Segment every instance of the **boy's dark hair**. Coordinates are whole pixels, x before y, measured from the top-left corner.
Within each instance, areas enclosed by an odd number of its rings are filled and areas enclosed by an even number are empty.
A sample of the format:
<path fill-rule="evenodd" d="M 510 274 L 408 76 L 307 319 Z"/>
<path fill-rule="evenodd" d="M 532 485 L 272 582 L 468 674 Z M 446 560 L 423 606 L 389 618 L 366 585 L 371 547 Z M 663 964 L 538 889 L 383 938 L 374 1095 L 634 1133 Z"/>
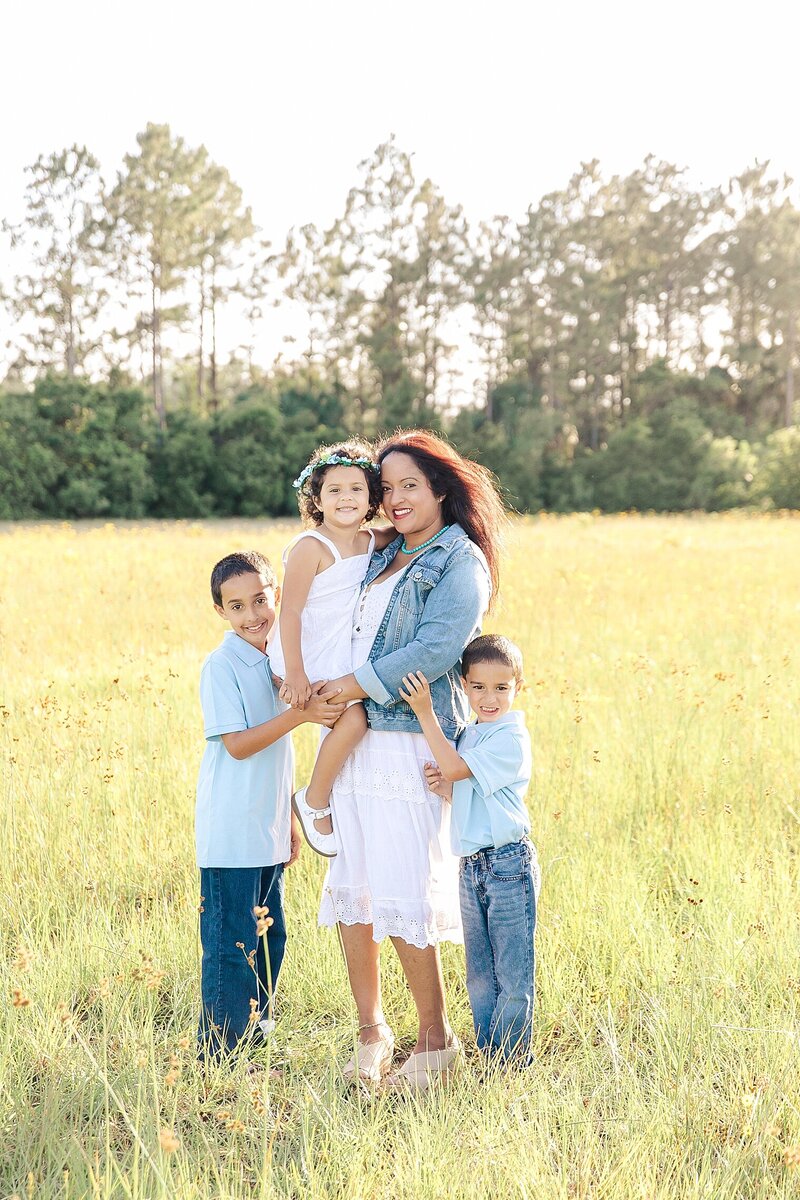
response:
<path fill-rule="evenodd" d="M 308 523 L 319 525 L 323 522 L 323 514 L 317 506 L 325 476 L 334 466 L 343 464 L 322 462 L 334 456 L 354 461 L 361 459 L 375 464 L 374 451 L 368 443 L 358 438 L 317 448 L 308 463 L 312 470 L 298 491 L 298 504 L 301 516 Z M 382 494 L 380 471 L 376 464 L 375 469 L 363 468 L 368 490 L 369 506 L 365 518 L 366 522 L 372 520 L 381 506 Z"/>
<path fill-rule="evenodd" d="M 505 636 L 494 634 L 478 636 L 466 646 L 462 656 L 461 670 L 462 676 L 466 678 L 471 667 L 483 662 L 493 662 L 507 667 L 513 672 L 516 683 L 521 684 L 523 680 L 523 661 L 520 649 Z"/>
<path fill-rule="evenodd" d="M 250 550 L 237 552 L 228 555 L 215 564 L 211 574 L 211 592 L 214 603 L 221 607 L 222 603 L 221 588 L 223 583 L 232 578 L 249 573 L 256 573 L 264 578 L 265 587 L 275 589 L 277 581 L 274 569 L 268 559 L 259 552 Z"/>

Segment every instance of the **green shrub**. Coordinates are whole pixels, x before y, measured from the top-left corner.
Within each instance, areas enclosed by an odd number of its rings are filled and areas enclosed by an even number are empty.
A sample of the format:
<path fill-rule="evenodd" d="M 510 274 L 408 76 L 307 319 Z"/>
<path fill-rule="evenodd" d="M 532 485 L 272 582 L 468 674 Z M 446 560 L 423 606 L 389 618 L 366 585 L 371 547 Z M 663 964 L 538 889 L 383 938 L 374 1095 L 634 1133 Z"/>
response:
<path fill-rule="evenodd" d="M 800 426 L 793 426 L 774 432 L 766 438 L 760 464 L 758 489 L 760 494 L 771 501 L 777 508 L 790 509 L 800 509 Z"/>
<path fill-rule="evenodd" d="M 154 487 L 152 514 L 160 517 L 201 518 L 213 515 L 215 511 L 215 499 L 212 489 L 211 477 L 214 460 L 214 448 L 211 422 L 188 410 L 167 413 L 165 433 L 155 439 L 150 452 L 150 469 Z"/>

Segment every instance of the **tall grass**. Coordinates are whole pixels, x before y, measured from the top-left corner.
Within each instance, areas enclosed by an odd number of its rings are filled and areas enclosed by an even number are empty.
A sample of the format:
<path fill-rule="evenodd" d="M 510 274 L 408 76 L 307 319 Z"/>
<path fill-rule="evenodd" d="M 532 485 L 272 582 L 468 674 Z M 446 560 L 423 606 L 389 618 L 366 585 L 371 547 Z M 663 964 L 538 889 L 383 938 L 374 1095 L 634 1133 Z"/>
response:
<path fill-rule="evenodd" d="M 735 1197 L 800 1195 L 800 941 L 798 883 L 800 832 L 800 521 L 735 516 L 729 519 L 575 518 L 524 521 L 515 526 L 504 572 L 504 599 L 490 625 L 520 642 L 526 659 L 525 707 L 536 748 L 530 807 L 544 878 L 537 939 L 536 1065 L 527 1072 L 484 1075 L 473 1052 L 452 1085 L 420 1100 L 346 1092 L 337 1069 L 352 1047 L 355 1023 L 336 937 L 314 923 L 324 864 L 306 851 L 287 881 L 291 930 L 272 1056 L 285 1069 L 280 1080 L 221 1071 L 203 1080 L 192 1062 L 198 995 L 197 881 L 193 855 L 193 792 L 203 742 L 196 688 L 200 663 L 224 630 L 207 596 L 210 565 L 233 547 L 256 546 L 276 558 L 295 526 L 279 522 L 7 527 L 0 534 L 0 750 L 2 754 L 0 874 L 0 982 L 6 1005 L 0 1036 L 0 1197 L 414 1197 Z M 388 949 L 384 961 L 388 1016 L 405 1048 L 414 1040 L 412 1009 L 395 958 Z M 460 950 L 448 946 L 444 958 L 453 1023 L 469 1048 L 472 1034 Z M 310 769 L 314 733 L 297 737 L 299 777 Z"/>

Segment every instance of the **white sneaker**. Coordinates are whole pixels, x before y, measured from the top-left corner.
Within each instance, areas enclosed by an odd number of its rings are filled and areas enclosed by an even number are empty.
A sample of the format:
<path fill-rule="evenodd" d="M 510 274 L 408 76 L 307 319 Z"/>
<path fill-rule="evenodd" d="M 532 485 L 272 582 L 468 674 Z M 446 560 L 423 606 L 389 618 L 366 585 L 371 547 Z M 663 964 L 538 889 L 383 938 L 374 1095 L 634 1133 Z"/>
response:
<path fill-rule="evenodd" d="M 319 809 L 312 808 L 306 802 L 305 798 L 307 788 L 303 787 L 294 794 L 291 801 L 293 809 L 300 823 L 305 838 L 310 847 L 317 853 L 328 858 L 336 856 L 337 852 L 335 837 L 333 833 L 321 833 L 314 824 L 315 820 L 331 815 L 330 806 Z"/>

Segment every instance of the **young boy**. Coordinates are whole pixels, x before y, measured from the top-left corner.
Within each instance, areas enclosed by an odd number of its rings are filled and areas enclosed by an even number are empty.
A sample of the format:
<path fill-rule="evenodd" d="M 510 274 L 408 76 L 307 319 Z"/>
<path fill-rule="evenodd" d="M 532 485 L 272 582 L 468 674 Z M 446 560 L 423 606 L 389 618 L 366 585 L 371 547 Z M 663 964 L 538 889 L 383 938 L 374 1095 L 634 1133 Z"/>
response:
<path fill-rule="evenodd" d="M 522 713 L 510 710 L 523 681 L 521 652 L 509 639 L 494 634 L 475 638 L 467 647 L 462 658 L 463 685 L 476 720 L 461 735 L 455 749 L 444 735 L 432 707 L 428 682 L 420 671 L 405 678 L 400 694 L 414 710 L 436 761 L 425 765 L 429 789 L 452 801 L 452 834 L 454 850 L 460 855 L 460 903 L 464 930 L 468 991 L 478 1046 L 489 1055 L 521 1063 L 529 1063 L 535 988 L 534 938 L 539 878 L 537 855 L 529 839 L 530 827 L 525 801 L 532 769 L 530 740 Z"/>
<path fill-rule="evenodd" d="M 196 848 L 201 877 L 202 1007 L 198 1033 L 201 1053 L 216 1057 L 235 1049 L 250 1027 L 256 1045 L 271 1028 L 272 1000 L 284 953 L 286 939 L 283 868 L 296 860 L 301 842 L 291 816 L 293 765 L 290 731 L 307 720 L 332 726 L 345 705 L 324 703 L 314 694 L 304 710 L 289 709 L 279 700 L 266 653 L 267 636 L 275 621 L 279 592 L 272 566 L 259 552 L 251 551 L 230 554 L 215 565 L 210 580 L 215 611 L 232 627 L 203 664 L 200 685 L 206 747 L 198 778 L 196 812 Z"/>

